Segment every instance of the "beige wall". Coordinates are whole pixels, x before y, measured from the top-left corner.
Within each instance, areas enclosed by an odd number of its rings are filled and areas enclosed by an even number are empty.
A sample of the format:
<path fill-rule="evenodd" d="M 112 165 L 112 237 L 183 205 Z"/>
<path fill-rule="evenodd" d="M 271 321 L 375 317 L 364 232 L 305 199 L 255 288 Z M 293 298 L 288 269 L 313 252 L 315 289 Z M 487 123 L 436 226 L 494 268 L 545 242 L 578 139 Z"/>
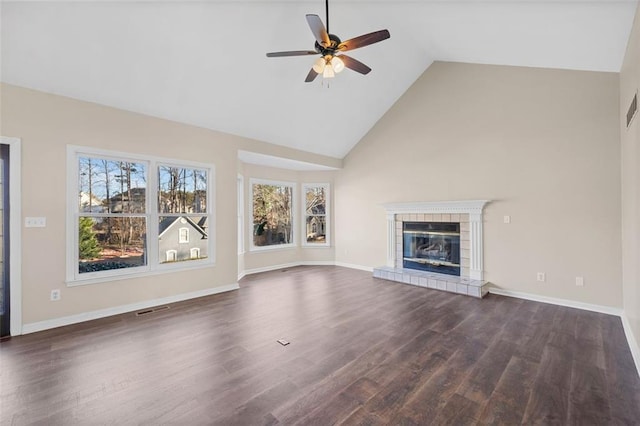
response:
<path fill-rule="evenodd" d="M 637 113 L 630 127 L 626 129 L 626 114 L 633 96 L 640 87 L 640 6 L 636 13 L 635 20 L 620 75 L 620 112 L 622 159 L 622 215 L 623 281 L 624 311 L 633 331 L 636 341 L 640 343 L 640 123 L 640 114 Z"/>
<path fill-rule="evenodd" d="M 236 193 L 238 168 L 237 149 L 251 149 L 270 155 L 278 155 L 302 161 L 312 161 L 331 166 L 339 165 L 341 161 L 284 148 L 226 134 L 8 85 L 2 85 L 0 94 L 2 107 L 0 135 L 22 138 L 22 216 L 46 216 L 48 227 L 22 229 L 22 266 L 23 324 L 28 324 L 233 284 L 237 282 Z M 215 165 L 216 263 L 214 267 L 72 287 L 65 285 L 66 149 L 67 144 L 209 163 Z M 51 289 L 61 289 L 61 301 L 49 301 Z M 273 171 L 264 177 L 276 176 Z M 306 252 L 301 257 L 314 255 Z"/>
<path fill-rule="evenodd" d="M 434 63 L 399 100 L 349 154 L 343 161 L 344 169 L 337 173 L 335 185 L 336 211 L 336 261 L 373 267 L 383 265 L 386 259 L 386 222 L 381 203 L 394 202 L 486 199 L 493 200 L 486 208 L 484 222 L 485 278 L 503 289 L 614 307 L 622 307 L 621 274 L 621 219 L 618 74 L 449 63 Z M 536 272 L 546 272 L 547 281 L 543 283 L 536 282 Z M 575 286 L 576 275 L 584 277 L 585 287 Z M 503 215 L 511 215 L 511 224 L 503 224 Z"/>

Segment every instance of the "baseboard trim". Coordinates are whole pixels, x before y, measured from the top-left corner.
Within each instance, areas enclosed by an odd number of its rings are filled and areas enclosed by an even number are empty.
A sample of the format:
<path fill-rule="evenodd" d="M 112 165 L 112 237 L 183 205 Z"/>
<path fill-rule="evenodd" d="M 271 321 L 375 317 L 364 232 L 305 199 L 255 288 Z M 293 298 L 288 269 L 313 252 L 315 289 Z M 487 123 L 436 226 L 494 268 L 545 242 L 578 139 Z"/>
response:
<path fill-rule="evenodd" d="M 239 281 L 246 276 L 246 272 L 244 270 L 242 273 L 238 274 L 238 276 L 237 280 Z"/>
<path fill-rule="evenodd" d="M 343 267 L 365 271 L 373 273 L 373 267 L 363 266 L 364 265 L 353 264 L 341 262 L 334 262 L 334 265 Z"/>
<path fill-rule="evenodd" d="M 241 275 L 245 276 L 259 273 L 272 271 L 276 270 L 289 268 L 302 265 L 300 262 L 294 262 L 290 263 L 282 264 L 250 269 L 246 269 Z"/>
<path fill-rule="evenodd" d="M 631 352 L 636 368 L 637 373 L 640 377 L 640 348 L 636 339 L 633 333 L 631 326 L 627 317 L 624 311 L 621 316 L 623 327 Z"/>
<path fill-rule="evenodd" d="M 537 295 L 533 294 L 508 290 L 492 287 L 489 288 L 489 293 L 539 302 L 585 310 L 618 316 L 622 315 L 623 310 L 620 308 L 591 304 L 563 299 Z"/>
<path fill-rule="evenodd" d="M 239 289 L 239 285 L 236 283 L 228 285 L 212 288 L 160 298 L 109 308 L 63 317 L 28 324 L 24 324 L 22 328 L 22 334 L 27 334 L 88 321 L 140 310 L 160 305 L 179 302 L 200 297 L 207 296 Z"/>
<path fill-rule="evenodd" d="M 369 272 L 373 272 L 373 267 L 331 261 L 301 261 L 289 263 L 245 270 L 239 276 L 243 276 L 249 275 L 294 267 L 299 266 L 337 266 L 360 270 Z"/>
<path fill-rule="evenodd" d="M 302 266 L 335 266 L 335 262 L 333 261 L 302 261 L 298 263 Z"/>

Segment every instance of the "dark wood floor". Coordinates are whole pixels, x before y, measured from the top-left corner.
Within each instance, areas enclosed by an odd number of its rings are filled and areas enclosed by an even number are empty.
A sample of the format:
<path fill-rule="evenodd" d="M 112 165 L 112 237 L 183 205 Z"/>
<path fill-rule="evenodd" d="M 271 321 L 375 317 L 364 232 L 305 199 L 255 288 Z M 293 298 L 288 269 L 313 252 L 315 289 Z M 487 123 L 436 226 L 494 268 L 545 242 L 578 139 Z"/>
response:
<path fill-rule="evenodd" d="M 335 267 L 302 267 L 250 276 L 241 281 L 241 290 L 172 305 L 170 309 L 141 316 L 127 314 L 15 338 L 0 344 L 0 424 L 84 425 L 89 424 L 218 424 L 222 425 L 285 424 L 401 424 L 405 425 L 524 424 L 570 424 L 577 425 L 640 424 L 640 382 L 618 317 L 493 295 L 482 300 L 374 279 L 370 273 Z M 280 338 L 291 341 L 287 347 L 275 342 Z"/>

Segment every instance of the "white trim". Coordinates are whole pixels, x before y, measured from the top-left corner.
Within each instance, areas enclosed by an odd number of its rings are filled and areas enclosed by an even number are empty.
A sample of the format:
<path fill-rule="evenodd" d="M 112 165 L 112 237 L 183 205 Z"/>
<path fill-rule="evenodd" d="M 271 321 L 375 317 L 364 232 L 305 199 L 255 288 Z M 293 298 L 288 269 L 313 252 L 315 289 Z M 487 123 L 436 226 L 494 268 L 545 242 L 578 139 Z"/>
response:
<path fill-rule="evenodd" d="M 276 265 L 250 269 L 244 271 L 240 274 L 243 278 L 245 276 L 263 272 L 267 272 L 275 270 L 284 269 L 299 266 L 337 266 L 360 270 L 368 272 L 373 272 L 373 267 L 366 266 L 346 263 L 333 261 L 300 261 L 284 264 Z"/>
<path fill-rule="evenodd" d="M 372 273 L 374 268 L 372 267 L 360 265 L 341 262 L 334 262 L 334 265 L 337 266 L 360 270 Z"/>
<path fill-rule="evenodd" d="M 284 186 L 291 187 L 291 194 L 292 198 L 291 203 L 291 230 L 292 234 L 290 243 L 284 244 L 279 244 L 263 246 L 255 246 L 253 237 L 254 227 L 253 208 L 249 208 L 249 217 L 248 226 L 250 231 L 248 235 L 250 235 L 249 242 L 249 251 L 252 252 L 266 251 L 290 248 L 296 248 L 297 232 L 295 231 L 298 221 L 298 215 L 296 206 L 297 198 L 296 192 L 297 188 L 297 184 L 294 182 L 273 180 L 256 178 L 249 178 L 249 202 L 252 207 L 253 203 L 253 186 L 256 184 L 276 186 Z"/>
<path fill-rule="evenodd" d="M 131 276 L 143 276 L 169 272 L 214 266 L 216 257 L 215 246 L 215 211 L 214 207 L 215 193 L 215 166 L 211 164 L 159 157 L 151 155 L 135 154 L 67 144 L 67 168 L 66 257 L 66 286 L 74 286 L 112 281 Z M 78 186 L 78 159 L 82 156 L 143 163 L 146 168 L 146 181 L 145 212 L 140 214 L 127 214 L 122 216 L 145 217 L 147 231 L 146 264 L 134 267 L 105 271 L 78 273 L 78 234 L 77 230 L 79 213 L 76 193 Z M 161 166 L 200 170 L 207 173 L 207 188 L 206 213 L 187 213 L 183 216 L 188 218 L 195 215 L 208 217 L 207 242 L 207 257 L 188 262 L 163 262 L 160 257 L 158 236 L 159 216 L 179 216 L 175 214 L 163 214 L 158 212 L 157 197 L 158 186 L 157 171 Z"/>
<path fill-rule="evenodd" d="M 274 265 L 256 268 L 251 269 L 247 269 L 243 272 L 243 276 L 250 275 L 258 273 L 267 272 L 276 270 L 289 268 L 299 266 L 303 264 L 300 262 L 294 262 L 290 263 L 277 265 Z"/>
<path fill-rule="evenodd" d="M 242 255 L 245 253 L 244 222 L 245 211 L 244 196 L 245 189 L 244 184 L 244 179 L 243 175 L 239 174 L 237 176 L 237 235 L 237 249 L 238 255 Z"/>
<path fill-rule="evenodd" d="M 301 210 L 301 218 L 300 223 L 302 232 L 301 233 L 301 247 L 306 248 L 322 248 L 331 246 L 330 236 L 331 234 L 331 222 L 330 218 L 331 206 L 330 196 L 331 198 L 330 183 L 303 183 L 301 186 L 301 200 L 300 204 Z M 325 242 L 321 243 L 311 243 L 307 242 L 307 237 L 306 220 L 307 216 L 306 211 L 306 188 L 324 188 L 325 192 L 325 215 L 314 215 L 318 217 L 324 217 L 325 221 Z"/>
<path fill-rule="evenodd" d="M 633 331 L 630 324 L 625 312 L 622 312 L 621 317 L 623 327 L 627 340 L 636 368 L 636 372 L 640 377 L 640 348 L 637 341 L 634 336 Z"/>
<path fill-rule="evenodd" d="M 608 306 L 591 304 L 587 303 L 551 297 L 537 295 L 528 293 L 509 290 L 493 287 L 489 287 L 489 293 L 504 296 L 545 303 L 579 309 L 617 316 L 621 316 L 622 312 L 622 309 Z"/>
<path fill-rule="evenodd" d="M 239 281 L 245 277 L 247 275 L 245 271 L 244 271 L 239 274 L 238 275 L 237 280 Z"/>
<path fill-rule="evenodd" d="M 9 181 L 10 224 L 9 228 L 10 236 L 10 258 L 9 262 L 10 272 L 10 334 L 14 336 L 22 334 L 22 307 L 21 252 L 22 248 L 21 239 L 21 214 L 21 139 L 13 137 L 0 136 L 0 143 L 9 145 Z"/>
<path fill-rule="evenodd" d="M 238 277 L 243 277 L 254 274 L 259 273 L 272 271 L 282 269 L 290 268 L 300 266 L 341 266 L 350 268 L 355 269 L 359 269 L 365 271 L 372 272 L 374 268 L 357 265 L 345 264 L 338 264 L 338 262 L 330 261 L 300 261 L 284 264 L 276 265 L 257 268 L 245 270 Z"/>
<path fill-rule="evenodd" d="M 25 324 L 22 330 L 22 334 L 26 334 L 83 322 L 135 311 L 161 305 L 179 302 L 200 297 L 207 296 L 239 289 L 239 285 L 236 283 L 233 284 L 217 287 L 161 298 L 125 305 L 63 317 L 27 324 Z"/>
<path fill-rule="evenodd" d="M 299 266 L 335 266 L 335 262 L 333 261 L 301 261 Z"/>
<path fill-rule="evenodd" d="M 381 204 L 388 213 L 398 214 L 419 213 L 436 214 L 440 213 L 467 214 L 482 214 L 482 210 L 484 206 L 490 200 L 462 200 L 460 201 L 444 201 L 422 202 L 390 203 Z"/>

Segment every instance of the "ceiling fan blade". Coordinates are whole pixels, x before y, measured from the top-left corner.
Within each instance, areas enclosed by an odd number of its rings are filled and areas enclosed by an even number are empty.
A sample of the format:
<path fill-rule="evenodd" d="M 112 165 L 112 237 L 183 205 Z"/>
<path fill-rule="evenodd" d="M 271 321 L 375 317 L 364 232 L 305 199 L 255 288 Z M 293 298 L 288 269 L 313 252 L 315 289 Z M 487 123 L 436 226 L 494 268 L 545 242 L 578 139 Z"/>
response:
<path fill-rule="evenodd" d="M 315 51 L 304 50 L 300 50 L 302 51 L 291 51 L 275 52 L 267 53 L 266 56 L 269 57 L 279 57 L 298 56 L 315 55 L 319 53 Z"/>
<path fill-rule="evenodd" d="M 349 56 L 343 54 L 336 57 L 340 58 L 344 63 L 345 67 L 349 68 L 359 73 L 367 75 L 371 70 L 371 68 L 359 61 Z"/>
<path fill-rule="evenodd" d="M 319 16 L 312 14 L 307 14 L 306 18 L 312 32 L 318 43 L 322 46 L 326 47 L 331 45 L 330 39 L 326 29 Z"/>
<path fill-rule="evenodd" d="M 351 50 L 369 45 L 390 38 L 390 34 L 388 30 L 384 29 L 386 30 L 381 30 L 360 36 L 351 39 L 343 42 L 337 47 L 337 50 L 342 51 L 346 51 Z"/>
<path fill-rule="evenodd" d="M 305 80 L 305 82 L 312 82 L 317 76 L 318 74 L 312 67 Z"/>

